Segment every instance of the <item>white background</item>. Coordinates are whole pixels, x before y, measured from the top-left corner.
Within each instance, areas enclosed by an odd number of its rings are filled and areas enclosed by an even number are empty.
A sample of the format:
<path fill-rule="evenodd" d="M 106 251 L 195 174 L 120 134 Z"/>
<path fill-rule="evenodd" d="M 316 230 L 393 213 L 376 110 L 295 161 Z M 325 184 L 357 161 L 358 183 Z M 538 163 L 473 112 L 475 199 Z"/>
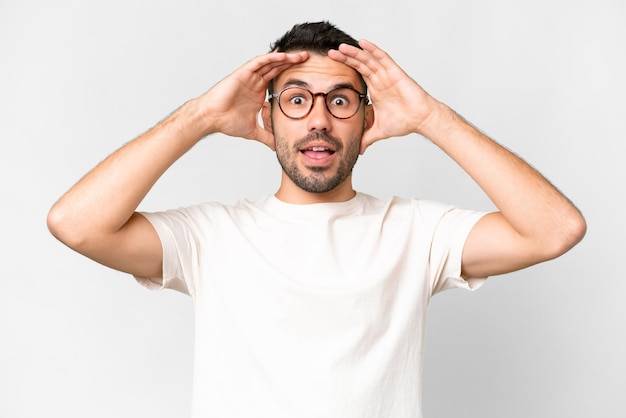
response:
<path fill-rule="evenodd" d="M 298 22 L 328 19 L 357 38 L 365 37 L 380 45 L 427 90 L 534 165 L 580 207 L 588 221 L 589 232 L 581 244 L 560 259 L 491 280 L 478 293 L 451 291 L 435 297 L 429 311 L 424 378 L 424 417 L 626 417 L 626 311 L 624 194 L 626 137 L 626 4 L 621 0 L 534 0 L 312 1 L 305 3 L 272 1 L 138 1 L 48 1 L 0 0 L 0 270 L 0 417 L 184 417 L 189 415 L 192 368 L 193 319 L 190 299 L 174 292 L 149 292 L 127 275 L 99 266 L 64 247 L 47 232 L 45 220 L 48 209 L 61 194 L 104 157 L 151 126 L 188 99 L 198 95 L 253 56 L 267 52 L 270 43 Z M 216 135 L 200 143 L 164 176 L 141 206 L 142 210 L 158 210 L 210 200 L 232 203 L 240 197 L 258 197 L 276 190 L 280 171 L 272 153 L 260 144 Z M 355 187 L 381 197 L 396 195 L 425 197 L 478 209 L 492 209 L 491 204 L 459 168 L 423 138 L 412 136 L 374 144 L 355 168 Z"/>

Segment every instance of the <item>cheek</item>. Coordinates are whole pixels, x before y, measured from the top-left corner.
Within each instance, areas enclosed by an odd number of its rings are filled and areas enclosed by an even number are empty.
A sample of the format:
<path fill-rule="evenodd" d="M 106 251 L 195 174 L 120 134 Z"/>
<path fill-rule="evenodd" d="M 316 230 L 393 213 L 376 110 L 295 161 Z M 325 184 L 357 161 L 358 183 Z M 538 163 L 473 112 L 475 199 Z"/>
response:
<path fill-rule="evenodd" d="M 350 133 L 351 137 L 355 138 L 359 140 L 360 140 L 368 126 L 368 122 L 366 118 L 364 117 L 360 117 L 359 120 L 355 121 L 354 125 L 352 125 L 350 129 L 351 129 Z"/>
<path fill-rule="evenodd" d="M 306 128 L 302 126 L 301 121 L 296 121 L 288 119 L 281 114 L 279 114 L 280 110 L 273 112 L 270 119 L 273 133 L 276 138 L 281 137 L 284 141 L 288 141 L 290 138 L 295 140 L 306 134 Z"/>

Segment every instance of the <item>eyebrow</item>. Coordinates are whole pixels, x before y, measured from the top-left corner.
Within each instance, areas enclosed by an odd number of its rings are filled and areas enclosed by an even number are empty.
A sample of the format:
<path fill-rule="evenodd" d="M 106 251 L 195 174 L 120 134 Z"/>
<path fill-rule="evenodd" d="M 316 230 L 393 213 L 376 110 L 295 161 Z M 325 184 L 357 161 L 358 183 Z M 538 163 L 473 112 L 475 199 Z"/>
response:
<path fill-rule="evenodd" d="M 310 84 L 302 80 L 293 78 L 289 79 L 283 84 L 282 89 L 289 87 L 293 87 L 294 86 L 308 89 L 310 88 Z M 331 87 L 328 91 L 330 91 L 339 88 L 347 88 L 356 89 L 354 85 L 350 82 L 345 82 L 339 83 Z"/>

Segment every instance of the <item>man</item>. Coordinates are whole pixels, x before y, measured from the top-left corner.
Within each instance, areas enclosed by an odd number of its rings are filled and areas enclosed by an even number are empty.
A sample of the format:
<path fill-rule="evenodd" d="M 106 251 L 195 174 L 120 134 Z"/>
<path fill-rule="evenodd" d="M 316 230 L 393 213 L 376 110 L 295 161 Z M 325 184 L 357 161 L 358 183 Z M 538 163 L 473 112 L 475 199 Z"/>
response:
<path fill-rule="evenodd" d="M 489 276 L 513 271 L 560 256 L 583 238 L 587 226 L 578 210 L 544 178 L 523 161 L 482 134 L 445 105 L 432 98 L 383 51 L 369 41 L 357 41 L 326 22 L 298 25 L 277 41 L 270 53 L 252 59 L 204 94 L 188 102 L 156 126 L 112 154 L 67 192 L 51 210 L 48 221 L 51 232 L 70 247 L 101 263 L 133 275 L 149 286 L 173 288 L 192 295 L 197 313 L 193 417 L 421 417 L 421 381 L 423 330 L 427 304 L 434 293 L 451 287 L 476 288 Z M 283 171 L 277 194 L 253 202 L 244 200 L 233 206 L 210 203 L 159 213 L 136 213 L 136 208 L 160 176 L 200 139 L 217 132 L 258 141 L 275 150 Z M 485 214 L 418 199 L 395 198 L 386 202 L 354 191 L 350 177 L 357 157 L 376 141 L 413 133 L 425 136 L 442 149 L 474 179 L 496 205 L 498 212 Z M 256 122 L 260 111 L 264 127 Z"/>

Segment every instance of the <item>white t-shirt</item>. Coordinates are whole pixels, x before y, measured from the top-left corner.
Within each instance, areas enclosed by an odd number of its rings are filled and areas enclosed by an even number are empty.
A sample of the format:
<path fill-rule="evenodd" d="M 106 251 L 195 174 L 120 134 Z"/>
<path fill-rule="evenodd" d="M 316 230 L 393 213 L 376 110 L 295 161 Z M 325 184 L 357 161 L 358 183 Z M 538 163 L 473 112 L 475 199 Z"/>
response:
<path fill-rule="evenodd" d="M 457 287 L 475 290 L 485 279 L 464 280 L 460 275 L 462 249 L 469 231 L 484 213 L 461 210 L 447 205 L 416 199 L 393 198 L 386 202 L 360 193 L 348 202 L 305 205 L 287 204 L 272 196 L 254 202 L 243 200 L 233 206 L 211 203 L 159 213 L 144 213 L 157 230 L 163 246 L 163 286 L 191 294 L 194 301 L 196 322 L 193 418 L 208 417 L 328 418 L 421 417 L 422 359 L 426 307 L 432 295 L 442 290 Z M 154 288 L 161 288 L 161 280 L 137 279 Z"/>

